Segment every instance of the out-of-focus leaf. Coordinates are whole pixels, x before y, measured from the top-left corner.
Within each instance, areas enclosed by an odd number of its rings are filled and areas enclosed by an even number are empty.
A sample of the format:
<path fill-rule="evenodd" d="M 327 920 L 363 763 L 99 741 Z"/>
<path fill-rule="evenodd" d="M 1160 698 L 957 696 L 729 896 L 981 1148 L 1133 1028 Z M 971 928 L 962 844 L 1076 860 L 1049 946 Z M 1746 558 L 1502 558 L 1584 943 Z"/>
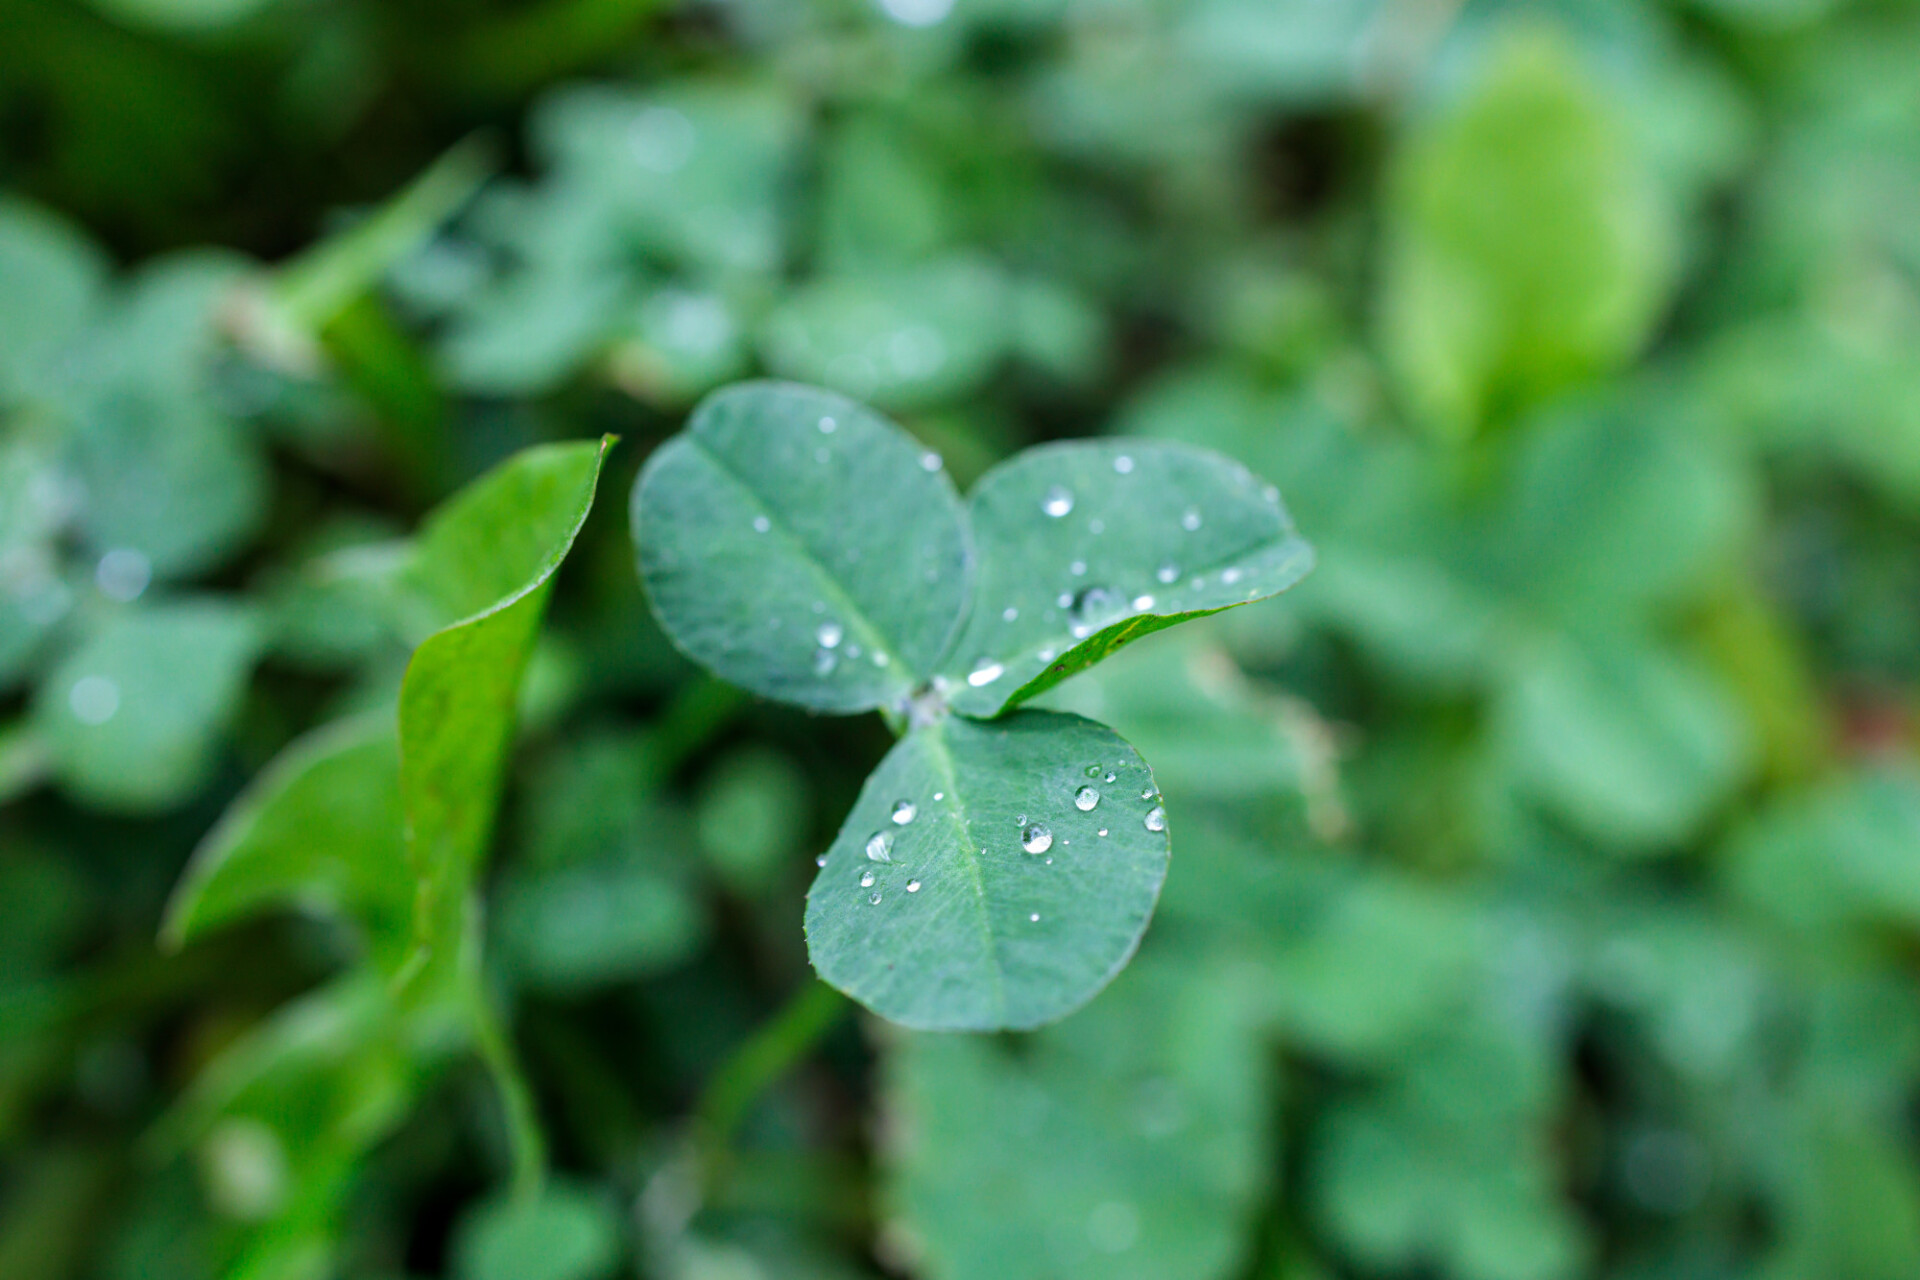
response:
<path fill-rule="evenodd" d="M 806 927 L 811 959 L 822 978 L 894 1022 L 914 1028 L 982 1030 L 1033 1027 L 1058 1019 L 1092 998 L 1130 958 L 1147 924 L 1168 865 L 1167 818 L 1150 771 L 1130 746 L 1102 725 L 1058 712 L 1023 711 L 993 724 L 949 716 L 911 731 L 868 778 L 808 895 Z"/>
<path fill-rule="evenodd" d="M 1032 697 L 1144 634 L 1283 591 L 1309 572 L 1313 550 L 1297 536 L 1276 491 L 1222 456 L 1188 447 L 1144 442 L 1068 442 L 1028 451 L 990 472 L 975 488 L 969 500 L 979 565 L 969 620 L 946 665 L 956 710 L 989 716 Z"/>
<path fill-rule="evenodd" d="M 57 782 L 74 797 L 108 808 L 136 811 L 161 810 L 184 799 L 206 779 L 216 745 L 236 709 L 261 639 L 255 617 L 239 606 L 207 599 L 171 602 L 112 614 L 98 631 L 39 681 L 32 714 Z"/>
<path fill-rule="evenodd" d="M 1410 405 L 1437 432 L 1461 438 L 1578 380 L 1615 368 L 1639 349 L 1663 304 L 1673 270 L 1671 234 L 1661 192 L 1630 145 L 1616 112 L 1549 29 L 1516 32 L 1491 51 L 1472 90 L 1410 141 L 1399 158 L 1388 205 L 1390 230 L 1382 302 L 1383 339 Z"/>
<path fill-rule="evenodd" d="M 887 1076 L 894 1141 L 887 1155 L 895 1202 L 925 1259 L 924 1273 L 940 1280 L 1098 1275 L 1119 1280 L 1208 1280 L 1233 1273 L 1246 1247 L 1245 1227 L 1266 1176 L 1261 1169 L 1267 1083 L 1250 1010 L 1255 994 L 1244 971 L 1208 963 L 1203 954 L 1161 950 L 1153 945 L 1099 1002 L 1064 1023 L 1018 1040 L 914 1034 L 890 1051 Z"/>
<path fill-rule="evenodd" d="M 737 752 L 721 760 L 704 782 L 697 804 L 698 836 L 709 861 L 724 880 L 740 891 L 753 892 L 771 885 L 800 845 L 807 830 L 810 805 L 805 775 L 784 755 L 762 750 Z"/>
<path fill-rule="evenodd" d="M 1738 709 L 1705 671 L 1627 634 L 1581 640 L 1570 636 L 1541 636 L 1512 653 L 1513 673 L 1497 712 L 1511 770 L 1534 795 L 1601 843 L 1626 851 L 1670 848 L 1695 832 L 1712 807 L 1726 797 L 1752 762 L 1753 744 Z"/>
<path fill-rule="evenodd" d="M 457 1226 L 453 1246 L 452 1275 L 459 1280 L 595 1280 L 612 1274 L 620 1252 L 620 1225 L 611 1207 L 591 1192 L 562 1184 L 548 1186 L 536 1201 L 491 1200 L 470 1212 Z"/>
<path fill-rule="evenodd" d="M 465 930 L 467 895 L 490 834 L 500 780 L 513 730 L 519 687 L 555 574 L 586 519 L 611 437 L 599 442 L 541 446 L 521 452 L 469 487 L 431 516 L 420 538 L 415 567 L 418 580 L 453 620 L 417 647 L 401 688 L 399 708 L 400 779 L 408 861 L 418 885 L 415 943 L 430 962 L 452 963 Z"/>
<path fill-rule="evenodd" d="M 1727 855 L 1727 875 L 1740 895 L 1783 921 L 1808 929 L 1831 929 L 1859 921 L 1920 925 L 1920 865 L 1912 855 L 1920 834 L 1920 784 L 1907 769 L 1894 769 L 1841 780 L 1808 795 L 1785 800 L 1760 812 L 1734 841 Z"/>
<path fill-rule="evenodd" d="M 654 453 L 632 491 L 632 529 L 649 598 L 664 630 L 685 653 L 732 682 L 770 697 L 828 711 L 851 712 L 897 703 L 924 679 L 944 650 L 965 606 L 971 552 L 960 502 L 938 459 L 873 411 L 829 392 L 782 383 L 749 383 L 714 394 L 697 409 L 684 432 Z"/>
<path fill-rule="evenodd" d="M 16 401 L 31 391 L 46 389 L 47 366 L 77 334 L 98 304 L 105 282 L 108 264 L 98 249 L 64 221 L 23 200 L 10 197 L 0 201 L 0 404 Z"/>
<path fill-rule="evenodd" d="M 405 865 L 396 736 L 389 716 L 375 713 L 323 727 L 292 744 L 233 805 L 198 848 L 169 902 L 161 939 L 173 947 L 269 907 L 289 907 L 351 918 L 392 969 L 410 932 L 414 886 Z"/>

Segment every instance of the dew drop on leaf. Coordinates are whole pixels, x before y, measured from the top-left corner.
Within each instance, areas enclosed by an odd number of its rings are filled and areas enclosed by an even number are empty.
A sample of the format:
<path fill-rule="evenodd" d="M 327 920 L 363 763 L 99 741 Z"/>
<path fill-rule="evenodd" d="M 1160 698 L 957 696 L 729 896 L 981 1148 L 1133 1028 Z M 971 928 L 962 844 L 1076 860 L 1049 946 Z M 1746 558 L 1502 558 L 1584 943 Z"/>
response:
<path fill-rule="evenodd" d="M 1028 854 L 1038 855 L 1047 852 L 1053 845 L 1053 836 L 1049 827 L 1041 823 L 1035 823 L 1023 829 L 1021 841 L 1022 847 Z"/>
<path fill-rule="evenodd" d="M 882 894 L 878 891 L 874 891 L 868 899 L 871 905 L 879 905 L 882 900 Z"/>
<path fill-rule="evenodd" d="M 813 661 L 813 670 L 816 675 L 825 676 L 831 674 L 837 666 L 838 658 L 830 649 L 821 648 L 816 650 Z"/>
<path fill-rule="evenodd" d="M 831 434 L 837 430 L 838 423 L 832 416 L 824 416 L 819 419 L 818 428 L 822 434 Z"/>
<path fill-rule="evenodd" d="M 1084 812 L 1093 810 L 1098 804 L 1101 797 L 1098 790 L 1091 786 L 1082 786 L 1075 794 L 1074 802 L 1077 809 Z"/>
<path fill-rule="evenodd" d="M 1019 612 L 1017 608 L 1013 606 L 1009 606 L 1003 610 L 1002 615 L 1003 621 L 1010 622 L 1017 620 Z"/>
<path fill-rule="evenodd" d="M 1222 571 L 1220 578 L 1221 582 L 1226 585 L 1232 585 L 1238 582 L 1243 575 L 1243 571 L 1237 567 L 1231 567 Z"/>
<path fill-rule="evenodd" d="M 1109 770 L 1104 776 L 1103 782 L 1110 784 L 1116 781 L 1117 774 Z"/>
<path fill-rule="evenodd" d="M 1074 505 L 1074 495 L 1063 486 L 1053 485 L 1044 495 L 1041 505 L 1043 511 L 1048 517 L 1059 518 L 1069 515 Z"/>
<path fill-rule="evenodd" d="M 1069 566 L 1069 571 L 1071 575 L 1077 577 L 1086 575 L 1087 569 L 1087 563 L 1083 560 L 1074 560 Z"/>
<path fill-rule="evenodd" d="M 924 470 L 930 473 L 941 469 L 942 461 L 940 455 L 934 452 L 929 451 L 922 454 L 920 464 Z"/>
<path fill-rule="evenodd" d="M 910 893 L 917 893 L 921 887 L 921 882 L 917 879 L 908 881 L 906 888 L 906 892 Z"/>
<path fill-rule="evenodd" d="M 1163 832 L 1166 828 L 1166 814 L 1163 807 L 1157 805 L 1148 811 L 1143 820 L 1146 830 L 1153 832 Z"/>
<path fill-rule="evenodd" d="M 828 855 L 824 853 L 816 856 L 815 862 L 817 867 L 825 868 L 828 860 Z"/>
<path fill-rule="evenodd" d="M 968 684 L 973 687 L 983 687 L 998 679 L 1005 672 L 1002 664 L 990 658 L 983 657 L 977 661 L 967 677 Z"/>
<path fill-rule="evenodd" d="M 1170 584 L 1177 580 L 1180 574 L 1179 567 L 1170 562 L 1164 564 L 1157 570 L 1155 575 L 1158 581 L 1164 584 Z"/>
<path fill-rule="evenodd" d="M 878 863 L 890 863 L 894 839 L 892 832 L 878 831 L 871 836 L 865 846 L 865 853 L 869 860 Z"/>
<path fill-rule="evenodd" d="M 1155 600 L 1151 594 L 1142 594 L 1134 599 L 1132 603 L 1133 609 L 1138 612 L 1144 612 L 1153 608 Z"/>
<path fill-rule="evenodd" d="M 757 516 L 753 519 L 752 526 L 756 533 L 764 534 L 770 531 L 771 523 L 768 517 L 763 515 Z"/>
<path fill-rule="evenodd" d="M 1190 507 L 1181 515 L 1181 526 L 1189 532 L 1198 530 L 1202 524 L 1202 518 L 1198 510 Z"/>
<path fill-rule="evenodd" d="M 1096 763 L 1087 766 L 1084 772 L 1086 776 L 1090 778 L 1099 777 L 1102 771 L 1102 766 Z"/>
<path fill-rule="evenodd" d="M 868 870 L 862 876 L 859 883 L 862 888 L 872 888 L 876 881 L 876 877 L 874 871 Z"/>
<path fill-rule="evenodd" d="M 1134 469 L 1134 460 L 1128 455 L 1117 455 L 1113 461 L 1113 470 L 1119 474 L 1130 474 Z"/>
<path fill-rule="evenodd" d="M 816 632 L 816 638 L 820 646 L 824 649 L 832 649 L 838 646 L 843 636 L 844 632 L 840 624 L 832 622 L 821 623 Z"/>
<path fill-rule="evenodd" d="M 895 824 L 903 826 L 911 823 L 917 815 L 917 806 L 911 800 L 903 799 L 895 803 L 891 811 L 891 819 Z"/>
<path fill-rule="evenodd" d="M 1038 923 L 1040 919 L 1040 914 L 1036 912 L 1030 914 L 1029 918 L 1030 922 Z"/>

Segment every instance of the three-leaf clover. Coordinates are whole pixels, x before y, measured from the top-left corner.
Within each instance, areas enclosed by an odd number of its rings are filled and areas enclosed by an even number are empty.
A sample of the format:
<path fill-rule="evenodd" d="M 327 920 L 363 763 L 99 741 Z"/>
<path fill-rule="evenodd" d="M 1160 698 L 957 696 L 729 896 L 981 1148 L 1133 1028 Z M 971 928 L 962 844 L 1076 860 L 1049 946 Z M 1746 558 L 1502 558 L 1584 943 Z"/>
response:
<path fill-rule="evenodd" d="M 759 381 L 715 392 L 645 466 L 633 490 L 632 528 L 650 601 L 667 635 L 696 662 L 761 695 L 832 713 L 880 710 L 903 736 L 865 783 L 807 898 L 809 956 L 822 977 L 884 1017 L 917 1029 L 1029 1028 L 1058 1019 L 1087 1001 L 1126 964 L 1145 930 L 1169 864 L 1168 816 L 1148 765 L 1103 724 L 1020 705 L 1142 635 L 1287 589 L 1312 567 L 1312 551 L 1295 533 L 1275 490 L 1229 459 L 1192 447 L 1145 440 L 1068 441 L 1028 450 L 986 474 L 963 505 L 939 457 L 875 412 L 830 391 Z"/>

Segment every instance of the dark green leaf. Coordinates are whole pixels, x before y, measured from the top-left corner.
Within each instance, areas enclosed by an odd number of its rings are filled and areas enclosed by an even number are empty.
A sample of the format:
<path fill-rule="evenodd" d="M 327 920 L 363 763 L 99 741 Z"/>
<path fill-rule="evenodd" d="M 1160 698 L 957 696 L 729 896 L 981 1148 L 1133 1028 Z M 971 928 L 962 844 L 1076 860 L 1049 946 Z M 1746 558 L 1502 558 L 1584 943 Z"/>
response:
<path fill-rule="evenodd" d="M 1152 441 L 1061 443 L 1027 451 L 988 473 L 969 499 L 979 568 L 969 620 L 945 664 L 954 708 L 969 715 L 993 715 L 1041 692 L 1138 638 L 1174 624 L 1281 592 L 1309 572 L 1313 551 L 1295 532 L 1276 491 L 1225 457 L 1192 447 Z"/>
<path fill-rule="evenodd" d="M 643 577 L 661 626 L 685 653 L 730 681 L 764 695 L 827 711 L 851 712 L 898 703 L 930 674 L 964 610 L 971 555 L 962 510 L 938 459 L 874 412 L 829 391 L 764 381 L 727 388 L 703 401 L 684 431 L 651 456 L 633 491 L 632 526 Z"/>
<path fill-rule="evenodd" d="M 1145 929 L 1168 866 L 1167 819 L 1150 771 L 1130 746 L 1104 727 L 1076 716 L 1027 710 L 993 724 L 948 717 L 910 732 L 869 777 L 808 896 L 806 923 L 810 955 L 821 977 L 891 1020 L 914 1028 L 981 1030 L 1034 1027 L 1060 1018 L 1090 999 L 1127 962 Z"/>

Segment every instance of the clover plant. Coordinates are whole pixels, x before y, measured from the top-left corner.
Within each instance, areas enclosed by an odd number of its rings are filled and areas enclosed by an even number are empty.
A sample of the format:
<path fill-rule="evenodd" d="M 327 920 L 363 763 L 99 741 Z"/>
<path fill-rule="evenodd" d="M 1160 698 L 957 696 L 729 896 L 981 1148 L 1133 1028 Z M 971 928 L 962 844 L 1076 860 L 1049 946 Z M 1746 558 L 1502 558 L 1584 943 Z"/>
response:
<path fill-rule="evenodd" d="M 641 573 L 662 628 L 694 660 L 749 691 L 826 713 L 881 712 L 901 738 L 865 783 L 807 895 L 806 934 L 820 976 L 888 1019 L 918 1029 L 1034 1028 L 1079 1008 L 1124 966 L 1144 933 L 1169 865 L 1168 813 L 1147 762 L 1107 726 L 1025 703 L 1145 634 L 1284 591 L 1313 564 L 1274 489 L 1228 458 L 1194 447 L 1147 440 L 1066 441 L 1030 449 L 988 472 L 963 503 L 940 458 L 876 412 L 833 392 L 788 383 L 750 382 L 717 391 L 696 408 L 686 429 L 654 452 L 633 488 L 631 517 Z"/>

